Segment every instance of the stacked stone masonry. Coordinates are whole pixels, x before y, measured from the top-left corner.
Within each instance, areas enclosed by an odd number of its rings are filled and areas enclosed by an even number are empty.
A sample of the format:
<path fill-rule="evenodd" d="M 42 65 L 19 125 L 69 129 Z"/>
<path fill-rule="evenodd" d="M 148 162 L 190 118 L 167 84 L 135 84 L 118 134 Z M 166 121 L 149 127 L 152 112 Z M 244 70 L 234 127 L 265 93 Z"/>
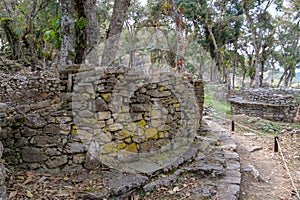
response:
<path fill-rule="evenodd" d="M 270 88 L 268 89 L 262 88 L 260 89 L 251 89 L 247 90 L 235 91 L 233 95 L 229 100 L 231 103 L 231 110 L 232 114 L 246 114 L 246 115 L 259 117 L 270 120 L 279 121 L 284 121 L 288 122 L 297 121 L 299 113 L 297 110 L 299 105 L 300 89 L 294 89 Z"/>
<path fill-rule="evenodd" d="M 120 151 L 145 153 L 151 151 L 165 151 L 162 147 L 174 138 L 180 136 L 175 131 L 180 126 L 189 126 L 189 124 L 181 124 L 183 117 L 195 118 L 194 122 L 201 119 L 196 117 L 196 113 L 185 113 L 181 104 L 180 100 L 168 85 L 160 84 L 159 80 L 152 84 L 141 85 L 137 90 L 132 90 L 131 98 L 121 100 L 129 102 L 124 106 L 111 105 L 114 88 L 119 81 L 123 80 L 129 68 L 120 67 L 113 70 L 106 70 L 101 77 L 97 77 L 97 85 L 92 85 L 93 102 L 76 102 L 76 94 L 80 94 L 80 90 L 84 88 L 84 95 L 91 89 L 89 84 L 78 85 L 75 81 L 81 80 L 80 76 L 87 78 L 91 70 L 87 69 L 78 73 L 79 67 L 74 66 L 62 71 L 59 75 L 39 74 L 25 74 L 19 75 L 1 74 L 1 107 L 6 109 L 1 109 L 0 124 L 2 128 L 0 139 L 4 147 L 3 158 L 11 165 L 16 165 L 28 169 L 40 169 L 55 173 L 64 170 L 69 170 L 83 166 L 89 168 L 101 165 L 97 161 L 93 160 L 89 154 L 85 139 L 85 135 L 79 127 L 75 116 L 79 116 L 79 119 L 96 119 L 99 127 L 107 133 L 104 137 L 98 134 L 105 143 L 102 150 L 114 158 L 116 152 Z M 201 115 L 203 108 L 203 85 L 201 81 L 187 80 L 194 84 L 193 88 Z M 134 119 L 132 124 L 120 123 L 130 117 Z M 165 119 L 166 123 L 162 125 L 154 119 Z M 127 155 L 123 157 L 119 155 L 118 159 L 131 159 Z M 164 107 L 158 110 L 152 109 L 155 105 Z M 138 130 L 141 135 L 134 135 L 134 130 Z M 96 111 L 92 118 L 89 110 Z M 182 90 L 180 83 L 176 91 Z M 119 109 L 116 117 L 114 109 Z M 185 80 L 178 76 L 178 80 Z M 96 121 L 87 121 L 92 124 Z M 129 117 L 124 114 L 130 113 Z M 85 110 L 81 108 L 90 108 Z M 113 143 L 109 141 L 118 141 Z"/>
<path fill-rule="evenodd" d="M 4 149 L 2 144 L 0 140 L 0 200 L 5 200 L 6 198 L 6 189 L 5 182 L 6 174 L 6 170 L 1 159 L 3 154 L 3 151 Z M 8 116 L 5 115 L 7 107 L 6 104 L 0 103 L 0 119 Z M 2 130 L 0 125 L 0 135 L 2 134 Z"/>
<path fill-rule="evenodd" d="M 1 82 L 6 84 L 1 88 L 0 115 L 0 125 L 1 129 L 0 140 L 3 144 L 3 159 L 11 165 L 16 165 L 20 168 L 45 170 L 51 173 L 60 172 L 68 172 L 75 169 L 79 171 L 83 167 L 90 168 L 99 167 L 101 163 L 95 161 L 89 153 L 93 141 L 102 142 L 102 149 L 98 149 L 103 155 L 123 163 L 130 162 L 132 152 L 140 154 L 152 152 L 156 153 L 167 151 L 172 148 L 178 149 L 186 143 L 172 143 L 178 136 L 182 142 L 184 138 L 195 140 L 178 159 L 162 169 L 148 174 L 125 174 L 114 170 L 110 170 L 111 176 L 99 179 L 107 182 L 103 191 L 99 193 L 98 188 L 95 193 L 79 194 L 78 198 L 88 199 L 96 197 L 100 199 L 126 199 L 135 189 L 137 193 L 141 189 L 145 192 L 150 192 L 162 186 L 170 186 L 176 181 L 180 182 L 181 174 L 197 178 L 201 187 L 197 185 L 189 191 L 195 198 L 216 199 L 239 199 L 239 186 L 241 178 L 238 154 L 235 153 L 235 145 L 227 131 L 212 131 L 204 125 L 195 138 L 186 131 L 178 132 L 182 126 L 187 130 L 195 126 L 195 121 L 201 125 L 204 96 L 203 85 L 202 81 L 187 79 L 177 75 L 164 74 L 163 78 L 144 82 L 147 78 L 134 75 L 130 78 L 129 69 L 122 67 L 97 71 L 77 66 L 73 66 L 53 76 L 42 74 L 4 74 L 0 76 Z M 0 161 L 0 200 L 5 198 L 5 170 Z M 194 99 L 194 105 L 186 104 Z M 0 159 L 2 151 L 0 144 Z M 132 120 L 127 124 L 128 118 Z M 216 124 L 211 124 L 214 129 Z M 121 152 L 127 152 L 124 156 Z M 97 174 L 88 174 L 94 176 Z"/>

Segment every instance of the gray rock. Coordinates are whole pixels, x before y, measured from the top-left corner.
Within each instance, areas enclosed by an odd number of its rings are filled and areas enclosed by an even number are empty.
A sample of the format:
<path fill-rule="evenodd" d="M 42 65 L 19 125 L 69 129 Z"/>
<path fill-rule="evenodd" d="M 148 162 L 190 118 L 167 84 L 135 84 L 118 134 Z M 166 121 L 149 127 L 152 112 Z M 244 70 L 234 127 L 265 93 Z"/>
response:
<path fill-rule="evenodd" d="M 3 152 L 4 149 L 2 143 L 0 141 L 0 159 L 1 159 Z M 1 130 L 0 129 L 0 131 L 1 131 Z"/>
<path fill-rule="evenodd" d="M 39 148 L 29 147 L 24 147 L 22 150 L 22 158 L 24 162 L 30 162 L 30 163 L 43 161 L 47 159 L 47 157 L 44 152 L 42 152 Z"/>
<path fill-rule="evenodd" d="M 24 114 L 30 111 L 30 106 L 28 105 L 20 105 L 16 107 L 16 111 L 19 113 Z"/>
<path fill-rule="evenodd" d="M 112 191 L 113 195 L 120 195 L 125 193 L 131 190 L 139 187 L 147 181 L 148 181 L 148 177 L 138 174 L 128 174 L 130 175 L 115 177 L 110 180 L 108 184 Z"/>
<path fill-rule="evenodd" d="M 0 103 L 0 113 L 6 113 L 7 111 L 8 105 L 4 103 Z"/>
<path fill-rule="evenodd" d="M 57 156 L 61 154 L 61 153 L 58 149 L 54 148 L 49 148 L 47 149 L 46 149 L 45 153 L 50 156 Z"/>
<path fill-rule="evenodd" d="M 60 139 L 59 137 L 51 136 L 36 136 L 32 138 L 31 143 L 37 145 L 35 146 L 44 147 L 49 147 L 60 146 Z"/>
<path fill-rule="evenodd" d="M 47 123 L 44 118 L 43 118 L 38 114 L 30 114 L 25 116 L 25 125 L 31 128 L 43 128 Z"/>
<path fill-rule="evenodd" d="M 24 127 L 23 131 L 22 129 L 21 132 L 21 136 L 26 137 L 30 137 L 34 136 L 38 134 L 38 130 L 29 128 L 28 127 Z"/>
<path fill-rule="evenodd" d="M 78 142 L 73 142 L 75 143 L 71 143 L 67 144 L 65 151 L 68 153 L 72 154 L 77 153 L 82 153 L 86 150 L 85 149 L 84 145 Z"/>
<path fill-rule="evenodd" d="M 253 152 L 258 151 L 264 149 L 262 147 L 258 146 L 250 146 L 248 149 L 249 152 Z"/>
<path fill-rule="evenodd" d="M 109 109 L 109 107 L 105 101 L 100 97 L 98 97 L 97 99 L 96 97 L 95 106 L 95 111 L 98 112 L 108 111 Z"/>
<path fill-rule="evenodd" d="M 300 171 L 295 171 L 298 178 L 299 180 L 300 178 Z"/>
<path fill-rule="evenodd" d="M 155 90 L 149 90 L 145 93 L 153 97 L 161 98 L 162 97 L 167 97 L 171 95 L 171 92 L 169 91 L 161 91 L 157 90 L 153 89 Z"/>
<path fill-rule="evenodd" d="M 242 135 L 246 136 L 256 136 L 256 134 L 251 132 L 247 132 Z"/>
<path fill-rule="evenodd" d="M 255 180 L 260 181 L 265 181 L 263 177 L 261 177 L 260 173 L 253 165 L 249 165 L 242 168 L 244 169 L 241 169 L 245 172 L 247 172 L 251 173 L 251 174 Z"/>
<path fill-rule="evenodd" d="M 43 129 L 43 133 L 48 134 L 58 134 L 61 128 L 60 127 L 58 124 L 47 124 Z"/>
<path fill-rule="evenodd" d="M 67 163 L 68 161 L 68 156 L 66 155 L 62 155 L 64 156 L 60 156 L 52 158 L 46 162 L 47 167 L 51 169 L 61 166 Z"/>
<path fill-rule="evenodd" d="M 0 188 L 3 184 L 4 185 L 6 174 L 6 170 L 3 164 L 1 162 L 0 164 Z"/>
<path fill-rule="evenodd" d="M 240 163 L 237 161 L 231 161 L 227 162 L 226 166 L 227 164 L 226 169 L 231 170 L 240 170 Z"/>

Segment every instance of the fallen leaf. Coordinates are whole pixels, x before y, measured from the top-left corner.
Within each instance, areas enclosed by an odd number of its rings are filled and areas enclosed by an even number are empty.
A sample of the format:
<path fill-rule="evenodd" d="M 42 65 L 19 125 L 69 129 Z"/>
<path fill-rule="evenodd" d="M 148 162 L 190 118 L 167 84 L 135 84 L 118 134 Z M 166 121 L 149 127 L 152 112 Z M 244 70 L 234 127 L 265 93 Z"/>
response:
<path fill-rule="evenodd" d="M 32 175 L 28 175 L 27 179 L 26 180 L 23 184 L 25 185 L 33 181 L 34 176 Z"/>
<path fill-rule="evenodd" d="M 11 192 L 9 196 L 9 199 L 12 199 L 17 195 L 18 191 L 17 190 L 12 192 Z"/>
<path fill-rule="evenodd" d="M 69 196 L 69 192 L 65 190 L 59 190 L 57 194 L 54 196 L 59 197 L 65 197 Z"/>
<path fill-rule="evenodd" d="M 34 195 L 30 192 L 32 191 L 26 190 L 26 196 L 30 198 L 34 197 L 32 196 Z"/>
<path fill-rule="evenodd" d="M 177 186 L 173 188 L 173 192 L 175 193 L 179 191 L 180 191 L 179 186 L 178 188 Z"/>

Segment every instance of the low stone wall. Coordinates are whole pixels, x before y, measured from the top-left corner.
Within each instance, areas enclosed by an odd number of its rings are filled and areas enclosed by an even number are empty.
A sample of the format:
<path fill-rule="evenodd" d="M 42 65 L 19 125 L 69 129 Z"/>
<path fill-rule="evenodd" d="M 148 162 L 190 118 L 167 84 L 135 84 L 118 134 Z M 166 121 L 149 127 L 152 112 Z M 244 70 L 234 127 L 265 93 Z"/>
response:
<path fill-rule="evenodd" d="M 6 170 L 2 162 L 1 163 L 1 159 L 3 151 L 3 146 L 1 142 L 0 143 L 0 200 L 5 200 L 6 198 L 6 188 L 5 184 Z M 1 133 L 1 127 L 0 129 L 0 135 Z"/>
<path fill-rule="evenodd" d="M 189 95 L 183 95 L 186 91 L 184 85 L 185 78 L 181 76 L 171 77 L 169 81 L 174 80 L 178 82 L 161 82 L 161 80 L 155 80 L 150 84 L 144 84 L 140 77 L 136 82 L 126 82 L 119 91 L 120 96 L 114 96 L 118 83 L 128 77 L 128 68 L 116 68 L 102 72 L 96 77 L 94 76 L 95 70 L 88 69 L 78 72 L 79 68 L 76 66 L 60 73 L 60 78 L 39 77 L 35 79 L 24 77 L 19 80 L 7 83 L 5 87 L 0 91 L 2 97 L 1 101 L 0 124 L 2 128 L 0 139 L 4 146 L 3 157 L 10 165 L 16 165 L 28 169 L 42 169 L 53 173 L 76 168 L 83 166 L 89 168 L 101 165 L 88 152 L 101 151 L 110 158 L 116 158 L 123 162 L 131 157 L 113 157 L 121 151 L 139 153 L 146 153 L 150 151 L 164 151 L 165 144 L 177 137 L 190 137 L 183 132 L 177 133 L 178 127 L 184 127 L 188 129 L 195 125 L 183 120 L 185 118 L 190 119 L 193 123 L 201 120 L 197 116 L 197 112 L 185 112 L 190 105 L 185 105 L 181 102 L 188 101 Z M 203 82 L 189 80 L 194 85 L 189 87 L 195 92 L 191 95 L 196 95 L 197 106 L 202 116 L 203 104 Z M 102 142 L 103 149 L 91 149 L 90 140 L 98 138 L 97 142 Z M 92 125 L 98 125 L 92 128 L 93 134 L 81 126 L 82 122 Z M 87 82 L 81 83 L 82 78 L 90 78 L 98 84 Z M 7 74 L 3 79 L 15 80 Z M 123 94 L 122 90 L 130 91 L 130 94 Z M 130 116 L 132 123 L 125 123 Z M 122 104 L 112 104 L 114 102 L 122 102 Z M 135 89 L 128 86 L 139 86 Z M 161 124 L 160 118 L 166 122 Z M 180 96 L 186 96 L 183 101 Z M 175 92 L 179 91 L 179 97 Z M 158 109 L 154 109 L 156 105 Z"/>
<path fill-rule="evenodd" d="M 300 90 L 294 90 L 271 88 L 273 89 L 255 89 L 243 90 L 235 92 L 233 96 L 229 100 L 231 103 L 231 110 L 232 114 L 245 114 L 251 116 L 261 117 L 270 120 L 292 122 L 297 115 L 298 104 L 297 102 L 300 95 Z"/>
<path fill-rule="evenodd" d="M 49 106 L 51 99 L 59 97 L 60 85 L 60 81 L 58 75 L 52 72 L 45 71 L 43 72 L 19 72 L 15 74 L 1 73 L 0 71 L 0 102 L 8 104 L 11 107 L 15 107 L 20 112 L 26 113 L 30 110 L 37 109 L 40 107 L 46 107 L 45 103 Z"/>

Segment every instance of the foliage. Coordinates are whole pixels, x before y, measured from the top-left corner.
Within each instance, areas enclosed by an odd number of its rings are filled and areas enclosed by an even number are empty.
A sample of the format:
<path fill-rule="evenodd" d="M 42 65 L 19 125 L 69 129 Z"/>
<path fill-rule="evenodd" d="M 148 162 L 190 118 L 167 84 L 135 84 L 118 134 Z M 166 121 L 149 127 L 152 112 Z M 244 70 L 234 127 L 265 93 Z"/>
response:
<path fill-rule="evenodd" d="M 299 34 L 299 4 L 295 0 L 290 2 L 265 0 L 261 1 L 207 0 L 159 0 L 149 1 L 145 4 L 137 0 L 131 0 L 131 5 L 124 28 L 128 30 L 128 39 L 136 34 L 135 28 L 152 27 L 176 31 L 182 35 L 184 49 L 181 53 L 187 58 L 193 57 L 197 62 L 192 63 L 188 61 L 185 64 L 186 71 L 204 76 L 213 81 L 213 76 L 227 83 L 233 75 L 242 76 L 244 81 L 248 76 L 253 82 L 259 70 L 260 82 L 262 83 L 266 72 L 279 68 L 285 69 L 281 80 L 273 80 L 280 85 L 288 86 L 294 78 L 296 69 L 300 67 Z M 62 45 L 61 22 L 61 4 L 54 0 L 29 0 L 17 1 L 8 0 L 0 2 L 1 13 L 0 44 L 0 50 L 14 60 L 20 58 L 32 61 L 32 47 L 39 63 L 47 66 L 51 65 L 54 58 L 59 57 Z M 75 44 L 75 57 L 84 56 L 82 49 L 87 49 L 86 32 L 88 25 L 88 20 L 83 13 L 85 1 L 77 1 L 74 7 L 74 28 L 76 33 Z M 104 0 L 95 2 L 96 19 L 100 28 L 99 42 L 106 39 L 111 17 L 114 0 Z M 166 56 L 168 65 L 174 67 L 179 59 L 174 53 Z M 179 39 L 169 38 L 171 42 L 169 48 L 173 51 L 180 42 Z M 13 35 L 7 35 L 9 31 L 5 25 L 10 25 L 10 30 Z M 277 15 L 271 12 L 271 8 L 277 9 Z M 11 56 L 19 52 L 21 56 Z M 16 42 L 11 41 L 12 36 Z M 196 44 L 201 47 L 195 48 Z"/>

